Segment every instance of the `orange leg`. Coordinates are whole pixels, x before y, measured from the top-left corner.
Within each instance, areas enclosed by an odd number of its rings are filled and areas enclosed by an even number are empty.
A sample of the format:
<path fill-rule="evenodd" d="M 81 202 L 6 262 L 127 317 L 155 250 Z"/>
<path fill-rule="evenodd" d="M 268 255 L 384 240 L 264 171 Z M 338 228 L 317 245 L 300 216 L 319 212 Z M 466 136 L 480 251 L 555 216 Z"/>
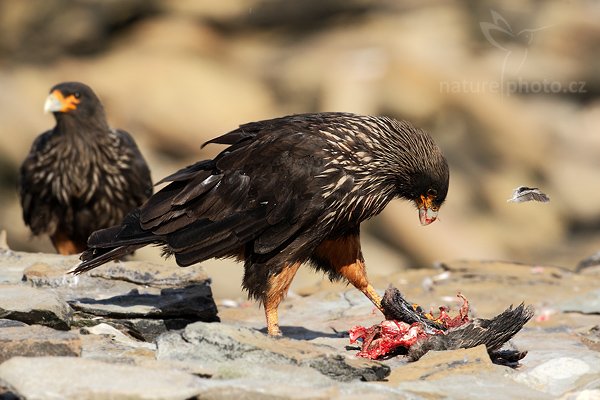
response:
<path fill-rule="evenodd" d="M 382 299 L 368 281 L 364 260 L 360 248 L 360 241 L 358 235 L 351 235 L 338 239 L 325 241 L 318 247 L 315 253 L 318 258 L 322 260 L 326 260 L 333 269 L 350 283 L 367 296 L 377 308 L 383 312 L 381 301 Z"/>
<path fill-rule="evenodd" d="M 54 234 L 50 238 L 57 252 L 62 255 L 71 255 L 80 253 L 85 250 L 86 247 L 85 244 L 77 243 L 59 231 Z"/>
<path fill-rule="evenodd" d="M 267 290 L 263 298 L 263 302 L 264 306 L 267 324 L 267 328 L 269 336 L 281 336 L 281 332 L 278 323 L 278 307 L 281 302 L 287 293 L 293 279 L 301 263 L 294 263 L 296 264 L 286 265 L 282 271 L 276 275 L 269 277 L 268 286 Z"/>
<path fill-rule="evenodd" d="M 379 310 L 383 312 L 381 301 L 381 298 L 369 282 L 367 277 L 365 265 L 361 255 L 351 263 L 337 268 L 338 273 L 343 276 L 353 285 L 359 290 L 364 293 Z"/>

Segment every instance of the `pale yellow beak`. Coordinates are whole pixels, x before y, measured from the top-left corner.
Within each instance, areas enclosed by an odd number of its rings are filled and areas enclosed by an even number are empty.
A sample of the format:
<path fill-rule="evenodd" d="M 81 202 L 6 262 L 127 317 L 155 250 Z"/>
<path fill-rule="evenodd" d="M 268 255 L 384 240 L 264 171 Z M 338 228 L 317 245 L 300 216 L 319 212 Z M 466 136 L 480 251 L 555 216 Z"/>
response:
<path fill-rule="evenodd" d="M 80 102 L 74 95 L 70 95 L 65 98 L 60 90 L 54 90 L 46 99 L 44 106 L 44 112 L 48 113 L 51 112 L 67 112 L 73 110 L 75 110 Z"/>

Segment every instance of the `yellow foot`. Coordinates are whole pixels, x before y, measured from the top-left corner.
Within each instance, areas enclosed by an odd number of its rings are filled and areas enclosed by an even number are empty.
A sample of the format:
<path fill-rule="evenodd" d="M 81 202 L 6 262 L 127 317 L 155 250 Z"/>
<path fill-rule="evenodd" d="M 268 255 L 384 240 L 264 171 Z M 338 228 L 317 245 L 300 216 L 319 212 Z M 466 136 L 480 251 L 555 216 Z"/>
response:
<path fill-rule="evenodd" d="M 267 330 L 270 337 L 281 337 L 282 335 L 282 333 L 278 325 L 271 325 L 273 326 L 268 326 Z"/>

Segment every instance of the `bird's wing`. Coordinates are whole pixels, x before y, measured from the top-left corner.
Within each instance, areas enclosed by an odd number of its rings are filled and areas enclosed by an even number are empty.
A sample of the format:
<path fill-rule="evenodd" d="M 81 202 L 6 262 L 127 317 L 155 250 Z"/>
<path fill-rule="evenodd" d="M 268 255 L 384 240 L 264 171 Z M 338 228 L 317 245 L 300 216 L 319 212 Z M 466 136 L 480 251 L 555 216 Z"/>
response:
<path fill-rule="evenodd" d="M 530 193 L 531 199 L 532 199 L 539 202 L 549 202 L 550 200 L 550 198 L 544 193 L 539 190 L 535 190 Z"/>
<path fill-rule="evenodd" d="M 111 245 L 139 243 L 140 240 L 167 242 L 167 251 L 174 253 L 180 265 L 189 265 L 209 258 L 233 255 L 239 252 L 242 245 L 253 243 L 252 251 L 259 254 L 266 254 L 288 243 L 305 228 L 314 224 L 324 208 L 320 187 L 314 178 L 322 172 L 325 162 L 321 153 L 325 142 L 313 135 L 309 135 L 295 128 L 273 130 L 266 128 L 262 133 L 229 146 L 213 160 L 200 162 L 176 172 L 168 178 L 171 183 L 153 196 L 140 208 L 138 216 L 125 223 Z M 89 245 L 102 247 L 102 243 L 94 243 L 91 237 Z"/>
<path fill-rule="evenodd" d="M 253 140 L 262 135 L 270 136 L 275 133 L 294 131 L 298 132 L 303 131 L 307 131 L 311 129 L 308 119 L 316 119 L 320 116 L 316 114 L 300 114 L 296 115 L 254 122 L 247 123 L 240 126 L 236 129 L 206 142 L 202 146 L 209 144 L 226 144 L 230 145 L 239 144 L 247 140 Z M 332 116 L 337 115 L 341 115 L 341 113 L 326 113 Z M 319 118 L 325 118 L 323 113 Z"/>
<path fill-rule="evenodd" d="M 53 181 L 52 171 L 50 167 L 56 155 L 52 155 L 52 149 L 53 131 L 49 130 L 39 136 L 34 140 L 29 153 L 20 168 L 19 183 L 19 195 L 25 224 L 29 226 L 34 234 L 48 233 L 52 234 L 56 228 L 58 222 L 51 211 L 55 197 L 50 195 L 49 191 Z"/>
<path fill-rule="evenodd" d="M 476 319 L 469 323 L 447 333 L 446 338 L 453 348 L 467 348 L 474 347 L 484 343 L 489 351 L 497 350 L 506 342 L 512 338 L 532 317 L 534 313 L 532 306 L 525 307 L 523 303 L 515 308 L 511 306 L 491 320 L 481 319 Z"/>
<path fill-rule="evenodd" d="M 122 169 L 123 175 L 129 187 L 129 190 L 136 205 L 143 203 L 146 199 L 152 195 L 153 189 L 151 176 L 149 168 L 135 141 L 129 133 L 121 129 L 114 129 L 113 131 L 118 137 L 121 144 L 120 148 L 128 161 L 127 167 Z"/>

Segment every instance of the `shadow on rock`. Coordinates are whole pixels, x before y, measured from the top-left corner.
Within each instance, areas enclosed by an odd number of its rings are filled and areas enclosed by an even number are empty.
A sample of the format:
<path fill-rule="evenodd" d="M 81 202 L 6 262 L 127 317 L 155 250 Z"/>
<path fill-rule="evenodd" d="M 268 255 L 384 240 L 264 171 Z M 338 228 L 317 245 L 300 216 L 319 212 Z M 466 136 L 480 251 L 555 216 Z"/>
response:
<path fill-rule="evenodd" d="M 311 340 L 319 338 L 342 338 L 348 336 L 347 332 L 330 333 L 318 331 L 311 330 L 303 327 L 297 326 L 282 326 L 280 328 L 284 337 L 297 340 Z M 258 330 L 262 333 L 267 334 L 267 330 L 268 329 L 265 328 Z"/>
<path fill-rule="evenodd" d="M 124 295 L 119 295 L 104 299 L 81 298 L 69 302 L 72 308 L 78 311 L 98 316 L 114 318 L 187 318 L 209 322 L 219 321 L 217 310 L 209 285 L 192 285 L 182 288 L 169 288 L 160 290 L 159 294 L 140 293 L 137 288 Z"/>

